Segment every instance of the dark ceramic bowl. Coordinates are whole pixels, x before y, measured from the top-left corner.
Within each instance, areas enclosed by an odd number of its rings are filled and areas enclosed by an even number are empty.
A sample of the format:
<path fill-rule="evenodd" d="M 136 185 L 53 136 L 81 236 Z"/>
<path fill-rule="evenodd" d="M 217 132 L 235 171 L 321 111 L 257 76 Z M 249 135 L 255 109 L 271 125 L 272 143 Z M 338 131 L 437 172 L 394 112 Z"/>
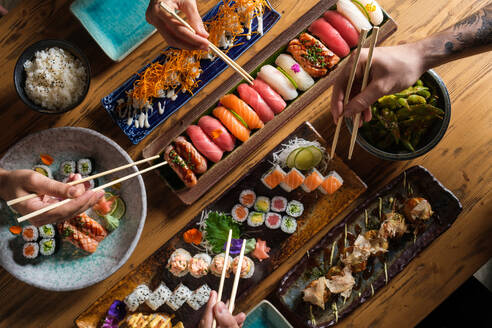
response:
<path fill-rule="evenodd" d="M 442 120 L 437 120 L 422 139 L 415 152 L 412 152 L 403 150 L 396 152 L 388 152 L 378 148 L 369 143 L 359 132 L 357 136 L 357 143 L 364 149 L 376 157 L 387 160 L 401 161 L 410 160 L 421 156 L 427 153 L 437 145 L 443 137 L 448 127 L 451 116 L 451 104 L 448 91 L 442 79 L 432 70 L 428 70 L 420 78 L 427 87 L 428 85 L 431 89 L 435 89 L 439 97 L 437 107 L 441 108 L 444 112 L 444 116 Z M 352 121 L 347 118 L 345 119 L 346 125 L 350 132 L 352 131 Z"/>
<path fill-rule="evenodd" d="M 57 114 L 64 113 L 73 109 L 79 105 L 85 98 L 88 92 L 90 84 L 90 67 L 88 59 L 84 53 L 77 47 L 73 44 L 64 40 L 41 40 L 26 48 L 19 58 L 14 69 L 14 83 L 17 93 L 22 101 L 30 108 L 37 112 L 51 114 Z M 25 85 L 26 75 L 24 68 L 24 63 L 28 60 L 32 60 L 36 52 L 42 50 L 54 47 L 59 47 L 69 52 L 78 59 L 79 59 L 85 68 L 86 68 L 87 76 L 86 82 L 82 96 L 72 105 L 63 109 L 55 110 L 47 109 L 33 102 L 27 95 L 24 89 Z"/>

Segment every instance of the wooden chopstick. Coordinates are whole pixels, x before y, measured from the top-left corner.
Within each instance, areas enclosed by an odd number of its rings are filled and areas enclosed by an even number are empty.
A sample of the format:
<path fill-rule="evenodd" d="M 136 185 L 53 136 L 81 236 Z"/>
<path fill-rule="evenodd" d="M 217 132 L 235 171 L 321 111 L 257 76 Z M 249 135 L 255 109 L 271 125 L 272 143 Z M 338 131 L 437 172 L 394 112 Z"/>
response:
<path fill-rule="evenodd" d="M 229 257 L 230 249 L 232 238 L 232 229 L 230 229 L 229 232 L 227 241 L 226 245 L 226 249 L 223 268 L 221 273 L 221 277 L 218 292 L 216 304 L 221 301 L 223 290 L 226 274 Z M 217 325 L 215 318 L 214 318 L 212 326 L 212 328 L 216 328 L 216 323 Z"/>
<path fill-rule="evenodd" d="M 234 310 L 235 304 L 235 300 L 237 292 L 240 276 L 241 272 L 242 264 L 244 257 L 245 247 L 246 243 L 246 239 L 243 239 L 243 241 L 236 271 L 235 276 L 233 287 L 229 304 L 229 312 L 232 314 Z"/>
<path fill-rule="evenodd" d="M 78 180 L 66 183 L 70 185 L 76 185 L 88 181 L 110 174 L 132 167 L 152 160 L 159 158 L 159 155 L 155 155 L 155 156 L 131 163 L 112 169 Z M 26 200 L 32 199 L 40 195 L 34 193 L 30 194 L 11 200 L 7 201 L 7 206 L 11 206 Z"/>
<path fill-rule="evenodd" d="M 98 191 L 114 185 L 124 181 L 142 174 L 155 169 L 168 163 L 165 161 L 150 167 L 118 179 L 97 187 L 92 190 L 94 191 Z M 26 215 L 16 218 L 19 223 L 39 215 L 56 208 L 65 204 L 71 201 L 73 199 L 66 199 L 61 201 L 47 206 Z"/>
<path fill-rule="evenodd" d="M 210 49 L 225 62 L 230 66 L 245 79 L 248 83 L 253 84 L 253 77 L 248 73 L 238 64 L 229 57 L 219 49 L 216 45 L 211 42 L 207 40 L 209 44 Z M 196 32 L 184 19 L 179 16 L 176 12 L 163 2 L 160 2 L 160 7 L 164 9 L 168 13 L 170 14 L 191 31 L 196 34 Z"/>
<path fill-rule="evenodd" d="M 366 87 L 368 83 L 369 74 L 372 62 L 372 58 L 374 49 L 376 45 L 379 31 L 379 27 L 373 27 L 373 32 L 368 53 L 368 57 L 364 71 L 363 79 L 361 89 L 362 92 Z M 360 121 L 361 113 L 357 113 L 353 122 L 353 126 L 351 139 L 348 157 L 349 161 L 352 157 L 352 154 L 354 149 L 355 143 L 357 137 Z"/>
<path fill-rule="evenodd" d="M 357 67 L 360 57 L 361 50 L 366 39 L 369 31 L 368 29 L 362 29 L 359 36 L 359 39 L 355 54 L 355 58 L 349 74 L 348 82 L 346 88 L 343 105 L 345 106 L 349 101 L 351 91 L 355 77 L 357 69 Z M 339 118 L 337 124 L 332 144 L 330 157 L 333 159 L 335 154 L 335 151 L 339 137 L 341 127 L 343 119 L 343 111 L 342 114 Z"/>

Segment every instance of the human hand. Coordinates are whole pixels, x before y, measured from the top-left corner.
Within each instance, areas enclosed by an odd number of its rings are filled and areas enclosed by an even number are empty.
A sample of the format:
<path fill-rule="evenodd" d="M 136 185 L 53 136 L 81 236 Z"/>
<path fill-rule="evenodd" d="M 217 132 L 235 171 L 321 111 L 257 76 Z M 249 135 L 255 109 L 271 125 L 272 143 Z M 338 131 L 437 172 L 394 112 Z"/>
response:
<path fill-rule="evenodd" d="M 24 215 L 35 211 L 48 205 L 59 201 L 59 199 L 73 198 L 74 199 L 66 204 L 31 219 L 30 222 L 37 226 L 62 221 L 73 217 L 83 212 L 97 203 L 100 198 L 104 195 L 104 191 L 93 192 L 89 189 L 87 192 L 83 184 L 73 186 L 50 179 L 39 173 L 31 170 L 19 170 L 9 171 L 0 169 L 0 197 L 5 200 L 10 200 L 33 193 L 40 195 L 39 197 L 33 198 L 19 203 L 13 206 L 16 211 Z"/>
<path fill-rule="evenodd" d="M 367 48 L 362 49 L 356 75 L 352 89 L 351 99 L 345 107 L 343 106 L 345 91 L 350 71 L 354 58 L 352 57 L 345 67 L 341 77 L 337 81 L 334 86 L 331 105 L 331 111 L 335 124 L 337 124 L 339 117 L 343 115 L 351 117 L 357 113 L 363 113 L 362 117 L 365 122 L 370 121 L 372 116 L 370 106 L 381 97 L 388 94 L 400 91 L 414 84 L 425 71 L 425 67 L 422 53 L 419 48 L 419 44 L 407 44 L 403 45 L 390 47 L 379 47 L 374 50 L 369 79 L 367 87 L 361 92 L 359 91 L 367 58 L 368 50 Z"/>
<path fill-rule="evenodd" d="M 195 49 L 208 50 L 208 33 L 205 29 L 197 8 L 195 0 L 150 0 L 146 13 L 146 18 L 148 22 L 156 27 L 158 31 L 164 38 L 170 46 L 183 49 Z M 191 31 L 168 13 L 160 7 L 160 2 L 164 2 L 173 10 L 178 9 L 184 12 L 190 24 L 196 32 L 196 34 Z"/>
<path fill-rule="evenodd" d="M 231 314 L 226 306 L 222 301 L 216 304 L 217 300 L 217 293 L 214 291 L 212 291 L 205 311 L 201 321 L 200 322 L 199 328 L 211 328 L 213 322 L 214 316 L 217 324 L 217 328 L 238 328 L 242 327 L 244 320 L 245 322 L 246 317 L 244 313 L 241 313 L 235 316 Z"/>

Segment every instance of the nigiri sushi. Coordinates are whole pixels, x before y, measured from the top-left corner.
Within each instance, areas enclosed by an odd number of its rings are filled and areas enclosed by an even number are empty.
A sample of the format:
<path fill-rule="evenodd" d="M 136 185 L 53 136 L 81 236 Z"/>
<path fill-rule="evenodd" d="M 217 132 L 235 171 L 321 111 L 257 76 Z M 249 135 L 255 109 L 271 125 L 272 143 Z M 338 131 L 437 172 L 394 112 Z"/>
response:
<path fill-rule="evenodd" d="M 276 165 L 276 166 L 262 176 L 261 180 L 266 187 L 270 189 L 272 189 L 276 187 L 281 183 L 284 181 L 286 174 L 280 167 L 281 166 Z"/>
<path fill-rule="evenodd" d="M 243 142 L 248 141 L 250 134 L 250 130 L 247 128 L 228 110 L 224 107 L 220 106 L 213 110 L 213 115 L 218 118 L 231 133 L 238 139 Z"/>
<path fill-rule="evenodd" d="M 298 87 L 301 91 L 305 91 L 315 84 L 313 79 L 290 55 L 286 54 L 281 54 L 275 59 L 275 64 L 283 69 L 296 83 Z"/>
<path fill-rule="evenodd" d="M 208 115 L 205 115 L 199 119 L 198 124 L 202 129 L 210 138 L 216 145 L 224 151 L 233 151 L 235 144 L 235 137 L 230 134 L 220 121 Z"/>
<path fill-rule="evenodd" d="M 233 111 L 241 117 L 246 123 L 250 129 L 258 129 L 263 128 L 264 124 L 254 110 L 250 107 L 242 100 L 233 94 L 227 94 L 220 99 L 220 103 L 225 107 Z"/>
<path fill-rule="evenodd" d="M 350 49 L 348 45 L 337 30 L 329 23 L 323 18 L 319 18 L 310 25 L 308 29 L 312 34 L 316 36 L 331 50 L 338 56 L 342 58 L 346 56 L 350 53 Z"/>
<path fill-rule="evenodd" d="M 328 21 L 338 32 L 346 42 L 351 48 L 357 46 L 359 37 L 359 33 L 352 23 L 344 16 L 338 12 L 333 10 L 330 10 L 324 13 L 324 19 Z"/>
<path fill-rule="evenodd" d="M 305 179 L 305 177 L 300 171 L 295 168 L 292 168 L 290 172 L 285 176 L 284 180 L 280 185 L 285 191 L 290 192 L 295 189 L 302 185 Z"/>
<path fill-rule="evenodd" d="M 330 194 L 330 195 L 336 192 L 343 184 L 343 180 L 337 172 L 333 171 L 331 171 L 321 184 L 318 189 L 324 194 Z"/>
<path fill-rule="evenodd" d="M 107 232 L 102 225 L 84 213 L 81 213 L 68 221 L 74 226 L 81 232 L 99 242 L 100 242 L 107 236 Z"/>
<path fill-rule="evenodd" d="M 268 104 L 275 114 L 278 114 L 284 110 L 287 105 L 281 96 L 275 91 L 264 81 L 258 78 L 253 81 L 253 89 L 255 89 L 267 104 Z"/>
<path fill-rule="evenodd" d="M 281 95 L 284 100 L 292 100 L 297 98 L 298 94 L 294 86 L 284 74 L 274 67 L 270 65 L 264 65 L 260 70 L 257 75 L 257 76 L 268 84 L 277 92 Z"/>
<path fill-rule="evenodd" d="M 199 126 L 195 125 L 191 125 L 186 129 L 187 133 L 196 149 L 204 156 L 211 161 L 215 163 L 221 160 L 223 155 L 223 151 L 211 140 Z"/>
<path fill-rule="evenodd" d="M 372 26 L 368 19 L 366 17 L 358 8 L 355 4 L 348 0 L 339 0 L 336 5 L 337 11 L 346 17 L 355 27 L 360 34 L 361 29 L 366 29 L 371 30 Z"/>
<path fill-rule="evenodd" d="M 378 3 L 374 0 L 358 0 L 359 3 L 356 3 L 357 7 L 365 14 L 368 13 L 370 22 L 374 25 L 380 25 L 382 22 L 384 17 L 383 14 L 382 10 Z M 360 6 L 362 4 L 363 8 Z"/>
<path fill-rule="evenodd" d="M 274 118 L 274 113 L 270 107 L 260 95 L 259 93 L 246 83 L 241 83 L 237 88 L 240 98 L 253 108 L 263 122 L 266 123 Z"/>
<path fill-rule="evenodd" d="M 301 184 L 302 189 L 306 192 L 310 192 L 317 189 L 321 184 L 323 182 L 324 178 L 318 170 L 314 169 L 313 169 L 309 175 L 307 175 L 302 185 Z"/>
<path fill-rule="evenodd" d="M 58 225 L 58 229 L 61 236 L 75 246 L 89 253 L 94 253 L 97 249 L 99 242 L 84 233 L 80 231 L 72 224 L 68 221 L 64 221 Z"/>

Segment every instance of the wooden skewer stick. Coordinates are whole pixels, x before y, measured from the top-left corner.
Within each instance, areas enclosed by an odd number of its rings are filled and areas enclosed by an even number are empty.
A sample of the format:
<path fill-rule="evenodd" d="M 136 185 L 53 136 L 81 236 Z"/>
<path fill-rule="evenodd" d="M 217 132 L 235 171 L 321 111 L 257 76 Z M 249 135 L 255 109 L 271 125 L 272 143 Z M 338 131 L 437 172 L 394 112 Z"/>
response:
<path fill-rule="evenodd" d="M 223 290 L 226 274 L 229 258 L 230 249 L 232 238 L 232 229 L 230 229 L 229 232 L 227 241 L 226 245 L 226 249 L 223 268 L 221 273 L 221 277 L 218 292 L 217 300 L 216 304 L 221 301 Z M 215 318 L 214 318 L 212 326 L 212 328 L 216 328 L 216 323 L 217 325 Z"/>
<path fill-rule="evenodd" d="M 355 77 L 358 63 L 360 58 L 360 53 L 367 36 L 369 30 L 365 29 L 362 29 L 359 38 L 358 44 L 356 49 L 354 61 L 350 71 L 349 76 L 348 82 L 346 88 L 343 105 L 345 106 L 349 101 L 351 91 Z M 334 137 L 332 144 L 330 157 L 333 159 L 335 154 L 335 151 L 338 141 L 343 119 L 343 111 L 338 120 Z"/>
<path fill-rule="evenodd" d="M 97 187 L 92 190 L 94 191 L 98 191 L 114 185 L 124 181 L 142 174 L 155 169 L 168 163 L 164 161 L 163 162 L 142 170 L 118 179 Z M 63 205 L 71 201 L 73 199 L 66 199 L 59 202 L 51 204 L 47 206 L 35 211 L 31 213 L 18 218 L 17 220 L 19 223 L 27 220 L 31 218 L 44 213 L 51 210 Z"/>
<path fill-rule="evenodd" d="M 155 155 L 155 156 L 131 163 L 103 172 L 78 180 L 66 183 L 70 185 L 75 185 L 101 177 L 110 174 L 132 167 L 152 160 L 159 158 L 159 155 Z M 7 201 L 7 206 L 11 206 L 26 200 L 32 199 L 40 195 L 34 193 L 30 194 L 11 200 Z"/>
<path fill-rule="evenodd" d="M 224 53 L 216 46 L 211 42 L 207 40 L 212 51 L 244 78 L 248 83 L 252 84 L 253 78 L 243 68 Z M 172 9 L 168 5 L 163 2 L 160 2 L 160 6 L 168 13 L 178 20 L 182 24 L 195 34 L 197 32 L 182 18 Z"/>
<path fill-rule="evenodd" d="M 362 91 L 365 89 L 368 83 L 369 74 L 372 62 L 372 58 L 374 49 L 376 45 L 379 31 L 379 27 L 373 27 L 373 34 L 371 40 L 366 64 L 364 72 L 361 90 Z M 355 143 L 357 137 L 360 121 L 361 113 L 357 113 L 353 122 L 353 126 L 351 139 L 348 157 L 349 161 L 352 157 L 352 154 L 354 149 Z"/>
<path fill-rule="evenodd" d="M 240 253 L 234 281 L 233 287 L 229 304 L 229 312 L 232 314 L 234 310 L 235 304 L 235 300 L 237 292 L 240 277 L 243 259 L 244 259 L 244 255 L 246 242 L 246 239 L 243 239 L 242 245 Z"/>

